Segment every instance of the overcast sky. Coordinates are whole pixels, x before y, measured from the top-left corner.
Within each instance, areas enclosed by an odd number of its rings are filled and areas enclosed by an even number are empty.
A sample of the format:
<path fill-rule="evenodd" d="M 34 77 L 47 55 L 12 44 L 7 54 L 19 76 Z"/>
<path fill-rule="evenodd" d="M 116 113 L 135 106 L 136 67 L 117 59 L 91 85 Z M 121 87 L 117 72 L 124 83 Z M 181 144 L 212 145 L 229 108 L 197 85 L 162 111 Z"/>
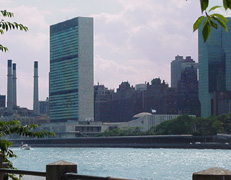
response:
<path fill-rule="evenodd" d="M 198 58 L 197 39 L 197 32 L 193 34 L 192 27 L 193 23 L 201 14 L 198 0 L 93 0 L 0 0 L 2 10 L 7 10 L 13 12 L 16 17 L 8 20 L 19 22 L 29 27 L 29 31 L 25 33 L 20 31 L 10 31 L 1 36 L 0 43 L 8 47 L 9 52 L 0 54 L 0 94 L 6 95 L 7 91 L 7 60 L 12 59 L 17 65 L 17 86 L 18 106 L 32 108 L 33 100 L 33 64 L 36 59 L 39 63 L 39 99 L 44 100 L 48 97 L 49 77 L 49 26 L 78 16 L 89 17 L 94 17 L 94 84 L 98 82 L 111 89 L 116 89 L 122 81 L 128 81 L 132 85 L 151 81 L 154 78 L 160 78 L 170 84 L 170 64 L 176 55 L 191 56 L 196 62 Z"/>

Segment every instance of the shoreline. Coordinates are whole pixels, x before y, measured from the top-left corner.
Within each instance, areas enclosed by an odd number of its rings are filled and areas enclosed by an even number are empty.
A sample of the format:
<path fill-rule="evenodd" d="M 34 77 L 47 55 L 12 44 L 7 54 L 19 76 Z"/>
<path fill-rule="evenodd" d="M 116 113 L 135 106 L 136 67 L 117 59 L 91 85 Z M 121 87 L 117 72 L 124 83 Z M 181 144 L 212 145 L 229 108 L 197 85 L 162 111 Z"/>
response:
<path fill-rule="evenodd" d="M 152 136 L 131 136 L 97 137 L 85 137 L 67 138 L 57 139 L 59 138 L 29 139 L 15 139 L 9 140 L 13 143 L 13 147 L 20 147 L 21 143 L 28 144 L 32 147 L 76 147 L 97 148 L 170 148 L 193 149 L 231 149 L 231 143 L 230 139 L 221 139 L 217 136 L 203 136 L 181 135 L 173 135 L 169 136 L 167 135 L 163 135 L 157 136 L 156 134 Z"/>

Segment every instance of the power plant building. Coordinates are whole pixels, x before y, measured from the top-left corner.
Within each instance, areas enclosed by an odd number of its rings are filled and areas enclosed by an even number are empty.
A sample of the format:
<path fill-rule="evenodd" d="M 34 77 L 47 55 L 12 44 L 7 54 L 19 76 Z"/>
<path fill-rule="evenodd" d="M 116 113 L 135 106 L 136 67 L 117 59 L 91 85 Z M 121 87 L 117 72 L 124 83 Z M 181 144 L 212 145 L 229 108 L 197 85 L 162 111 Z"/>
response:
<path fill-rule="evenodd" d="M 49 89 L 50 111 L 50 122 L 53 123 L 62 122 L 93 121 L 94 113 L 93 68 L 93 18 L 82 17 L 78 17 L 50 26 L 50 60 Z"/>
<path fill-rule="evenodd" d="M 17 104 L 17 86 L 16 67 L 16 63 L 12 63 L 12 60 L 8 60 L 7 63 L 7 104 L 6 113 L 4 109 L 3 110 L 2 108 L 0 113 L 5 116 L 5 115 L 10 116 L 16 114 L 24 116 L 30 115 L 29 116 L 39 115 L 39 111 L 38 90 L 38 63 L 36 60 L 34 63 L 34 91 L 33 104 L 34 104 L 33 108 L 33 112 L 32 114 L 30 110 L 24 110 L 24 108 L 20 108 Z M 5 107 L 5 96 L 0 96 L 0 107 Z M 3 103 L 4 100 L 4 105 Z"/>
<path fill-rule="evenodd" d="M 212 28 L 208 41 L 204 42 L 202 34 L 202 27 L 199 28 L 198 35 L 198 39 L 199 47 L 198 45 L 199 59 L 199 98 L 201 105 L 201 117 L 207 117 L 215 114 L 214 109 L 214 95 L 218 92 L 222 92 L 231 91 L 231 32 L 230 34 L 231 28 L 231 18 L 227 18 L 229 22 L 227 23 L 228 31 L 227 33 L 220 25 L 217 29 Z"/>

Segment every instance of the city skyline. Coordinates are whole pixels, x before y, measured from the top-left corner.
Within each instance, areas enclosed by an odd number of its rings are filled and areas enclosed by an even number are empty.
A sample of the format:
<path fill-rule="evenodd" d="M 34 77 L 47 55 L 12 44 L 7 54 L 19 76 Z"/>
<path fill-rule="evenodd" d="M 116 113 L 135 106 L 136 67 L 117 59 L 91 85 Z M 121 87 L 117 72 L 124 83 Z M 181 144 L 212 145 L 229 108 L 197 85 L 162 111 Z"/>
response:
<path fill-rule="evenodd" d="M 9 52 L 1 54 L 0 69 L 0 93 L 6 95 L 6 65 L 8 58 L 17 63 L 18 91 L 18 105 L 24 107 L 32 108 L 33 104 L 33 62 L 38 61 L 40 65 L 39 70 L 39 100 L 45 100 L 48 95 L 49 49 L 49 26 L 56 23 L 79 16 L 94 17 L 94 40 L 95 56 L 94 61 L 95 67 L 94 78 L 94 84 L 100 83 L 111 89 L 115 89 L 123 81 L 128 81 L 133 85 L 150 81 L 155 77 L 159 77 L 170 84 L 170 63 L 178 53 L 183 56 L 191 56 L 197 63 L 197 33 L 192 33 L 192 25 L 196 18 L 201 15 L 200 11 L 199 2 L 171 0 L 164 2 L 160 0 L 154 2 L 147 0 L 143 1 L 139 0 L 129 0 L 125 2 L 120 0 L 99 0 L 83 1 L 79 0 L 74 2 L 69 0 L 65 2 L 53 3 L 55 1 L 37 1 L 29 2 L 24 0 L 19 2 L 12 0 L 0 0 L 3 9 L 14 12 L 15 16 L 11 21 L 17 21 L 29 27 L 29 33 L 12 31 L 3 35 L 1 43 L 9 48 Z"/>

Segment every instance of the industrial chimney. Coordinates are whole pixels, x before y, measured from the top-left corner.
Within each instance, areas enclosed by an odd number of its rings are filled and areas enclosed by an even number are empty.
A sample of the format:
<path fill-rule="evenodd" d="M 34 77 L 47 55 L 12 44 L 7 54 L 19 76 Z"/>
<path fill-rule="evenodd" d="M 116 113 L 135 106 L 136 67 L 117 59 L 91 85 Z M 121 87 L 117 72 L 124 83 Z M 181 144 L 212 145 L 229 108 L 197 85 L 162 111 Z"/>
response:
<path fill-rule="evenodd" d="M 8 67 L 7 82 L 7 114 L 9 115 L 13 114 L 13 90 L 12 75 L 12 60 L 8 60 Z"/>
<path fill-rule="evenodd" d="M 17 79 L 16 76 L 16 63 L 13 63 L 13 80 L 12 78 L 13 84 L 12 83 L 13 87 L 13 94 L 12 92 L 13 97 L 12 99 L 13 101 L 13 109 L 16 109 L 17 107 L 17 92 L 16 79 Z"/>
<path fill-rule="evenodd" d="M 39 108 L 38 93 L 38 61 L 35 61 L 34 64 L 34 95 L 33 102 L 34 100 L 33 105 L 34 116 L 35 115 L 39 115 Z"/>

